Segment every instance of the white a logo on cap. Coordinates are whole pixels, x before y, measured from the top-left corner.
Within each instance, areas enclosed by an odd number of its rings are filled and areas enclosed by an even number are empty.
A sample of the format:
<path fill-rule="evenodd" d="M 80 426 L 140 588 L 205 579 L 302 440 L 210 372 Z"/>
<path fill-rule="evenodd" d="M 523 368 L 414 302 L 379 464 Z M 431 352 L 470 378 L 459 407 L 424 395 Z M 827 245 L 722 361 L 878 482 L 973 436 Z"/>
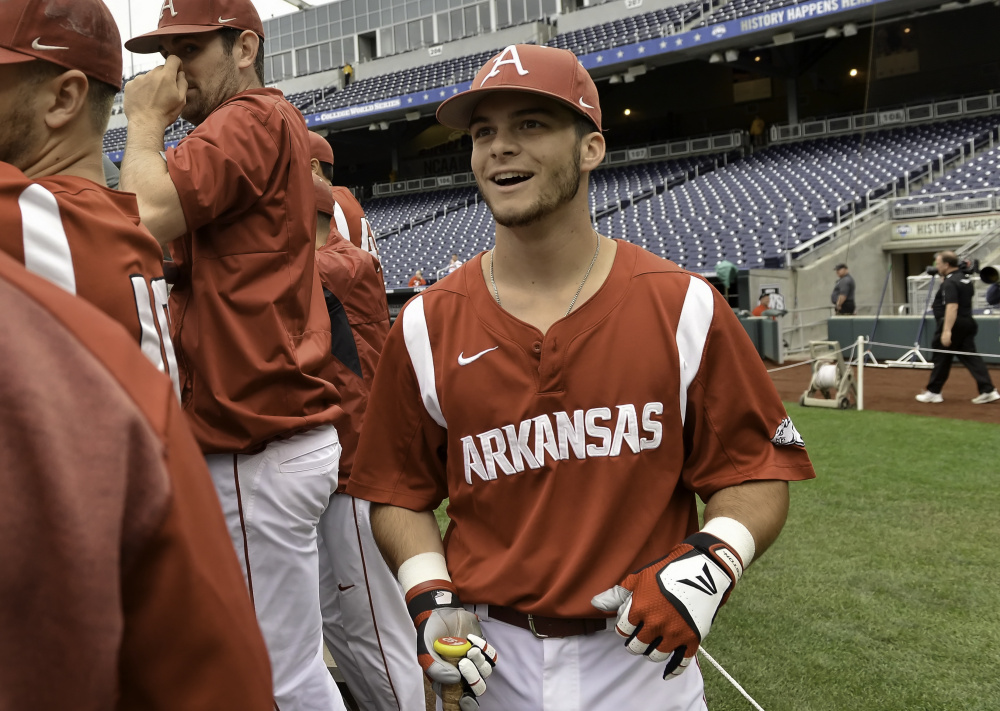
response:
<path fill-rule="evenodd" d="M 166 10 L 169 8 L 172 17 L 176 17 L 178 13 L 175 9 L 173 0 L 164 0 L 163 4 L 160 11 L 159 20 L 162 20 L 165 9 Z"/>
<path fill-rule="evenodd" d="M 499 74 L 501 65 L 510 64 L 515 66 L 519 75 L 522 76 L 527 75 L 529 72 L 523 68 L 515 45 L 509 45 L 495 58 L 493 68 L 490 73 L 486 75 L 482 81 L 480 87 L 489 79 Z M 504 59 L 508 53 L 511 55 L 509 59 Z"/>

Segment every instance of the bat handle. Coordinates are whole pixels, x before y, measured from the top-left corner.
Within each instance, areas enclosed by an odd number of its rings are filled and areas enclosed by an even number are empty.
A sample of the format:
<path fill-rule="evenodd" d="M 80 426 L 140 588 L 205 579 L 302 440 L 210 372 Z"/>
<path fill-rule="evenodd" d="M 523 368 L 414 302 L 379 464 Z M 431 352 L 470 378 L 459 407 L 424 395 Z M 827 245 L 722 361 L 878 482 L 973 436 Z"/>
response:
<path fill-rule="evenodd" d="M 441 691 L 442 707 L 442 711 L 460 711 L 460 703 L 464 690 L 461 683 L 456 684 L 442 685 Z M 427 711 L 437 711 L 437 700 L 438 698 L 433 689 L 430 681 L 425 675 L 424 680 L 425 706 Z M 457 666 L 457 660 L 452 660 L 448 659 L 447 661 Z"/>
<path fill-rule="evenodd" d="M 441 690 L 442 702 L 442 711 L 460 711 L 460 701 L 464 693 L 463 685 L 460 682 L 456 684 L 443 685 Z M 447 661 L 457 667 L 458 659 L 448 659 Z"/>
<path fill-rule="evenodd" d="M 442 637 L 435 641 L 433 647 L 443 660 L 457 668 L 459 662 L 471 646 L 467 639 L 459 637 Z M 442 711 L 460 711 L 460 701 L 464 693 L 464 689 L 460 680 L 457 684 L 441 685 Z M 429 706 L 431 698 L 427 696 L 428 709 L 436 708 L 436 699 L 434 699 L 435 706 Z M 425 693 L 426 695 L 429 684 L 425 684 Z"/>

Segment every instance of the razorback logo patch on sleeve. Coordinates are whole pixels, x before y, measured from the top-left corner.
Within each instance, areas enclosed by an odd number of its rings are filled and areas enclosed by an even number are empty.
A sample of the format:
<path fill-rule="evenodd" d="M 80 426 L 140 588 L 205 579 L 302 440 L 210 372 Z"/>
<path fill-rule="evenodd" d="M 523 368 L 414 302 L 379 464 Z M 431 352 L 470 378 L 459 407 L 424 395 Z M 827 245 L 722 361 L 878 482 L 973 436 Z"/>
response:
<path fill-rule="evenodd" d="M 774 435 L 771 440 L 773 444 L 781 446 L 787 446 L 794 445 L 804 447 L 804 441 L 789 417 L 785 417 L 778 426 Z"/>

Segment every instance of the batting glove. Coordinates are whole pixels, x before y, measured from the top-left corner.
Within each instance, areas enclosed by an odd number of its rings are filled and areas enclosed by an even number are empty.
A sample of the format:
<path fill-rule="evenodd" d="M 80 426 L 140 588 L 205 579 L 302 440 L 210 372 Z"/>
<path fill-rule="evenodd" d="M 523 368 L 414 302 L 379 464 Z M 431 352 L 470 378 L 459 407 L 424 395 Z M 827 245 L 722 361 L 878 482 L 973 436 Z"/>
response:
<path fill-rule="evenodd" d="M 631 654 L 644 655 L 652 662 L 667 662 L 663 677 L 678 676 L 683 673 L 695 655 L 701 642 L 707 635 L 719 608 L 726 602 L 733 587 L 743 574 L 743 563 L 739 555 L 722 540 L 708 533 L 700 532 L 687 538 L 665 557 L 629 575 L 618 585 L 594 597 L 591 602 L 597 609 L 618 614 L 616 632 L 627 640 L 625 645 Z"/>
<path fill-rule="evenodd" d="M 440 696 L 442 685 L 452 685 L 461 682 L 464 691 L 460 704 L 461 711 L 476 711 L 479 707 L 477 698 L 487 691 L 485 680 L 491 675 L 497 660 L 496 650 L 483 638 L 479 617 L 463 608 L 453 583 L 443 580 L 432 580 L 410 589 L 406 596 L 407 608 L 417 630 L 417 652 L 418 662 L 431 682 L 435 692 Z M 434 649 L 433 642 L 441 637 L 464 637 L 473 647 L 455 665 L 444 660 Z"/>

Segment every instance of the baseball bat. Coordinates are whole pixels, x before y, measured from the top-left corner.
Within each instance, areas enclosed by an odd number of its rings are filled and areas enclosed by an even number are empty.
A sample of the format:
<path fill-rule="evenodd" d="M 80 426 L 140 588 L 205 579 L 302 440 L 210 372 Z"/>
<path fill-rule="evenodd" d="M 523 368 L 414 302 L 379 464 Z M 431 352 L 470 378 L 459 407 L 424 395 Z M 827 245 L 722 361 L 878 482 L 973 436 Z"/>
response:
<path fill-rule="evenodd" d="M 463 637 L 443 637 L 434 641 L 433 648 L 443 659 L 457 667 L 458 662 L 471 648 L 471 643 Z M 455 684 L 443 685 L 441 690 L 442 706 L 442 711 L 460 711 L 460 700 L 464 692 L 461 682 Z M 428 711 L 436 711 L 436 696 L 430 686 L 430 682 L 425 678 L 425 698 Z"/>

